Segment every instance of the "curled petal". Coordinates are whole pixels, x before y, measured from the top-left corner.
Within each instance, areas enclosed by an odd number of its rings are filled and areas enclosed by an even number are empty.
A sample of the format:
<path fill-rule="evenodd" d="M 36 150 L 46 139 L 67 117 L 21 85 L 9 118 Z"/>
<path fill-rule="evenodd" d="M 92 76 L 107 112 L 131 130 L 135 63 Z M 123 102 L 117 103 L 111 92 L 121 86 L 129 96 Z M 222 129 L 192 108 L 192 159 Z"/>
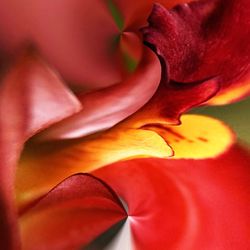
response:
<path fill-rule="evenodd" d="M 180 118 L 183 113 L 188 111 L 192 108 L 196 106 L 201 106 L 208 100 L 217 93 L 219 89 L 217 77 L 206 81 L 185 85 L 171 81 L 168 85 L 164 85 L 163 80 L 160 85 L 160 86 L 155 94 L 151 100 L 140 110 L 132 116 L 132 118 L 124 122 L 131 123 L 136 123 L 138 127 L 147 124 L 160 123 L 168 125 L 170 124 L 177 125 L 181 123 Z"/>
<path fill-rule="evenodd" d="M 220 121 L 209 117 L 193 115 L 183 115 L 181 120 L 182 122 L 180 126 L 167 126 L 163 124 L 152 124 L 144 125 L 142 128 L 147 130 L 154 131 L 160 135 L 171 147 L 174 153 L 173 158 L 176 159 L 185 158 L 190 159 L 196 159 L 213 158 L 221 154 L 227 150 L 235 141 L 235 136 L 231 129 L 224 124 Z"/>
<path fill-rule="evenodd" d="M 157 117 L 152 116 L 149 123 L 142 123 L 143 120 L 135 118 L 127 120 L 108 131 L 80 140 L 73 141 L 65 143 L 65 145 L 53 143 L 45 143 L 41 145 L 30 144 L 24 152 L 20 161 L 17 174 L 16 183 L 17 201 L 20 209 L 32 200 L 45 193 L 59 182 L 68 176 L 80 172 L 89 172 L 117 161 L 135 158 L 155 157 L 166 158 L 173 156 L 176 158 L 194 158 L 196 159 L 217 157 L 225 152 L 234 142 L 234 136 L 231 130 L 223 124 L 215 119 L 201 116 L 191 115 L 183 116 L 182 125 L 178 126 L 172 126 Z"/>
<path fill-rule="evenodd" d="M 220 80 L 221 89 L 218 98 L 211 102 L 214 104 L 222 104 L 234 101 L 249 94 L 250 56 L 249 26 L 250 18 L 250 5 L 248 0 L 235 1 L 231 0 L 226 2 L 222 0 L 205 0 L 203 1 L 197 1 L 187 4 L 179 5 L 170 10 L 167 10 L 159 4 L 154 6 L 153 10 L 149 18 L 149 27 L 143 29 L 144 37 L 145 41 L 152 46 L 161 58 L 163 63 L 164 73 L 170 79 L 180 82 L 186 83 L 199 81 L 217 76 Z M 233 90 L 235 92 L 229 95 L 229 90 Z"/>
<path fill-rule="evenodd" d="M 201 249 L 205 246 L 209 249 L 237 249 L 244 250 L 249 248 L 249 191 L 249 183 L 250 179 L 249 168 L 250 155 L 248 151 L 239 146 L 234 144 L 223 154 L 213 159 L 197 160 L 171 160 L 151 158 L 145 159 L 135 159 L 127 161 L 118 162 L 100 169 L 91 173 L 99 178 L 82 174 L 71 176 L 58 185 L 46 195 L 27 208 L 20 216 L 21 231 L 25 249 L 43 249 L 53 245 L 53 249 L 72 249 L 82 247 L 88 248 L 88 244 L 118 222 L 126 221 L 118 234 L 109 242 L 104 242 L 107 249 L 121 249 L 126 246 L 130 249 L 143 249 L 147 250 L 162 249 Z M 99 242 L 97 242 L 97 249 L 103 249 Z M 124 205 L 120 204 L 122 199 Z"/>
<path fill-rule="evenodd" d="M 63 84 L 60 78 L 42 61 L 33 52 L 29 52 L 21 56 L 17 62 L 7 71 L 5 76 L 1 79 L 0 94 L 0 156 L 1 160 L 0 167 L 0 197 L 1 195 L 0 210 L 1 221 L 0 228 L 1 233 L 0 240 L 0 245 L 6 249 L 10 249 L 18 244 L 18 235 L 16 231 L 14 200 L 14 186 L 15 170 L 16 164 L 25 141 L 34 134 L 55 122 L 57 122 L 70 115 L 80 110 L 81 106 L 74 96 Z"/>
<path fill-rule="evenodd" d="M 157 58 L 149 49 L 145 47 L 144 52 L 144 56 L 140 64 L 133 75 L 132 75 L 125 80 L 114 86 L 94 92 L 92 92 L 79 96 L 79 100 L 81 101 L 83 108 L 81 112 L 52 127 L 44 132 L 39 138 L 40 140 L 72 138 L 81 137 L 101 130 L 108 129 L 135 112 L 145 104 L 154 94 L 160 82 L 160 65 Z"/>
<path fill-rule="evenodd" d="M 126 218 L 126 212 L 123 208 L 119 199 L 112 190 L 101 181 L 94 177 L 89 175 L 79 174 L 71 177 L 65 180 L 53 189 L 32 206 L 25 210 L 20 217 L 20 224 L 23 246 L 23 248 L 28 250 L 35 249 L 45 249 L 49 247 L 52 249 L 77 249 L 86 245 L 107 229 L 118 222 Z"/>
<path fill-rule="evenodd" d="M 94 0 L 63 0 L 57 1 L 41 0 L 35 1 L 29 0 L 25 0 L 21 2 L 17 0 L 2 0 L 0 6 L 0 14 L 1 20 L 0 24 L 1 46 L 6 51 L 11 53 L 25 41 L 29 41 L 33 43 L 38 47 L 45 59 L 57 69 L 62 74 L 64 78 L 77 85 L 93 88 L 99 88 L 109 86 L 118 82 L 121 80 L 121 73 L 117 62 L 115 50 L 116 40 L 119 35 L 119 31 L 112 17 L 107 5 L 106 1 Z"/>

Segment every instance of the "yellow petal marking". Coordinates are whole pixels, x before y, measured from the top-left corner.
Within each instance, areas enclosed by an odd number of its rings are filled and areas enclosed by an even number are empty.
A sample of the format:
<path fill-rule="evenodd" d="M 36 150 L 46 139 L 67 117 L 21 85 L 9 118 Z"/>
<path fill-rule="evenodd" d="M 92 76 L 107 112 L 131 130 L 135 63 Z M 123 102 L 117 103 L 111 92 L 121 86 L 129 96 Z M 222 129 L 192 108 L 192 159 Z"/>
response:
<path fill-rule="evenodd" d="M 250 80 L 249 80 L 239 85 L 241 86 L 232 87 L 227 89 L 223 92 L 217 96 L 213 97 L 209 102 L 208 100 L 208 104 L 213 105 L 224 105 L 238 100 L 242 98 L 250 93 Z"/>
<path fill-rule="evenodd" d="M 144 126 L 144 129 L 149 129 L 150 131 L 154 131 L 161 135 L 172 148 L 174 153 L 173 159 L 197 159 L 212 158 L 216 157 L 222 153 L 235 141 L 235 137 L 233 132 L 222 122 L 216 119 L 204 116 L 196 115 L 183 115 L 181 119 L 182 124 L 179 126 L 174 126 L 148 125 Z"/>
<path fill-rule="evenodd" d="M 134 158 L 155 157 L 167 158 L 173 156 L 173 150 L 175 159 L 186 158 L 201 159 L 215 157 L 224 152 L 234 142 L 234 136 L 230 129 L 221 122 L 215 119 L 203 116 L 195 115 L 183 115 L 181 126 L 172 126 L 158 118 L 143 119 L 151 123 L 141 123 L 142 120 L 138 121 L 136 116 L 129 119 L 109 130 L 80 140 L 74 140 L 66 142 L 37 144 L 31 144 L 27 146 L 22 155 L 18 168 L 16 185 L 18 206 L 23 207 L 26 203 L 39 196 L 47 192 L 54 186 L 67 177 L 72 174 L 80 172 L 89 172 L 96 169 L 117 161 Z"/>
<path fill-rule="evenodd" d="M 22 155 L 17 171 L 16 187 L 17 193 L 17 202 L 19 207 L 24 205 L 25 203 L 46 192 L 69 175 L 80 172 L 88 172 L 106 165 L 120 160 L 124 160 L 132 158 L 155 157 L 168 157 L 174 154 L 172 150 L 163 138 L 153 131 L 124 127 L 123 124 L 105 132 L 80 140 L 75 140 L 58 144 L 59 143 L 49 143 L 37 145 L 31 144 L 26 147 Z"/>

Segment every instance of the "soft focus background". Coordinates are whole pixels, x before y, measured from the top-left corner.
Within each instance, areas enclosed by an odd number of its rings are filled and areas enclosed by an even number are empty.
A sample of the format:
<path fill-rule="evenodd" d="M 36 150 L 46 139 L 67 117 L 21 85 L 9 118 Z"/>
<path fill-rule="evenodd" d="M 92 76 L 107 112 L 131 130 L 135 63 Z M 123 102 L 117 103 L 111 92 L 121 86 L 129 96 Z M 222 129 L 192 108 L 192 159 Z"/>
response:
<path fill-rule="evenodd" d="M 250 98 L 247 99 L 230 105 L 223 106 L 203 107 L 201 107 L 196 109 L 191 111 L 191 113 L 195 113 L 207 115 L 218 118 L 224 121 L 233 128 L 237 135 L 239 139 L 250 144 Z"/>

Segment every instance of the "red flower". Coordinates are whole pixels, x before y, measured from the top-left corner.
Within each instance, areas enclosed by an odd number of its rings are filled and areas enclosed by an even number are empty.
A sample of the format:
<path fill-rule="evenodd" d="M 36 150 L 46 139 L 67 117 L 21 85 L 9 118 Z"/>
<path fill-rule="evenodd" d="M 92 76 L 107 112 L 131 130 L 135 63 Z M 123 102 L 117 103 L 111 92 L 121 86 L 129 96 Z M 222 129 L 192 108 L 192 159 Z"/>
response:
<path fill-rule="evenodd" d="M 247 249 L 249 245 L 249 183 L 250 179 L 249 170 L 250 154 L 237 146 L 233 146 L 226 153 L 215 159 L 205 160 L 185 160 L 141 159 L 119 162 L 105 167 L 91 174 L 101 179 L 81 174 L 72 176 L 65 180 L 21 214 L 20 221 L 24 249 L 42 249 L 50 247 L 52 249 L 77 249 L 81 247 L 88 249 L 89 244 L 96 249 L 101 249 L 105 246 L 111 249 L 143 249 L 147 250 L 160 249 L 227 249 Z M 97 237 L 115 225 L 119 226 L 118 222 L 123 222 L 110 244 L 100 239 L 93 242 Z M 122 204 L 118 197 L 123 200 Z"/>
<path fill-rule="evenodd" d="M 20 246 L 19 225 L 22 243 L 25 249 L 51 246 L 55 249 L 70 249 L 87 245 L 113 225 L 129 216 L 128 221 L 132 219 L 132 244 L 136 249 L 175 248 L 195 249 L 220 247 L 224 249 L 246 249 L 249 245 L 247 238 L 249 231 L 247 227 L 248 209 L 247 198 L 249 175 L 248 171 L 249 154 L 235 146 L 234 134 L 224 124 L 211 118 L 189 115 L 183 116 L 181 124 L 179 115 L 193 107 L 205 104 L 223 104 L 237 100 L 249 94 L 249 65 L 250 46 L 248 33 L 250 5 L 247 0 L 236 1 L 204 0 L 177 6 L 169 11 L 160 5 L 155 5 L 149 19 L 149 26 L 142 30 L 145 41 L 156 53 L 143 44 L 139 29 L 146 24 L 146 17 L 149 13 L 152 1 L 125 2 L 121 1 L 56 1 L 52 3 L 45 1 L 28 1 L 24 2 L 3 0 L 0 6 L 1 63 L 0 108 L 0 197 L 0 245 L 5 249 L 16 249 Z M 76 140 L 52 142 L 29 141 L 18 163 L 25 141 L 45 128 L 39 135 L 39 140 L 74 138 L 91 135 Z M 29 50 L 15 59 L 17 52 L 28 40 L 40 53 Z M 171 1 L 160 1 L 167 7 L 175 3 Z M 129 207 L 128 212 L 120 200 L 120 196 Z M 92 175 L 72 175 L 79 172 L 88 172 Z M 28 242 L 27 237 L 36 232 Z M 90 135 L 107 128 L 111 129 Z M 42 60 L 49 61 L 50 67 Z M 58 75 L 51 67 L 57 68 Z M 66 240 L 64 233 L 70 235 Z M 165 159 L 173 156 L 173 160 Z M 57 213 L 66 217 L 58 217 Z"/>

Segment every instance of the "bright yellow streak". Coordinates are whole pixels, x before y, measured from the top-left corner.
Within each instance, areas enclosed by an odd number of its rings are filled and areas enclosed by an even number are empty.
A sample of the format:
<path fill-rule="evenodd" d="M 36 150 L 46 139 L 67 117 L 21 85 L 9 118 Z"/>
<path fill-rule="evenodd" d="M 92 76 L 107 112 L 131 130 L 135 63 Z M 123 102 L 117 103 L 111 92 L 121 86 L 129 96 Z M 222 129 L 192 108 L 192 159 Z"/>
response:
<path fill-rule="evenodd" d="M 250 93 L 250 82 L 248 79 L 248 81 L 243 83 L 239 86 L 229 88 L 224 92 L 214 97 L 209 101 L 208 100 L 208 104 L 213 105 L 222 105 L 230 103 L 239 99 Z"/>
<path fill-rule="evenodd" d="M 17 170 L 16 189 L 18 206 L 21 207 L 33 199 L 47 192 L 61 181 L 70 175 L 81 172 L 89 172 L 114 162 L 133 158 L 154 157 L 168 158 L 172 156 L 174 151 L 174 159 L 185 158 L 201 159 L 215 157 L 224 152 L 234 141 L 234 136 L 230 129 L 221 122 L 212 118 L 196 115 L 183 115 L 181 126 L 174 126 L 167 123 L 156 117 L 148 119 L 149 123 L 142 124 L 141 120 L 137 120 L 137 116 L 129 119 L 109 130 L 81 140 L 74 140 L 69 142 L 51 143 L 37 145 L 31 144 L 27 146 L 22 156 Z"/>
<path fill-rule="evenodd" d="M 133 158 L 152 157 L 168 157 L 173 154 L 172 150 L 168 145 L 163 138 L 153 131 L 149 131 L 135 128 L 125 127 L 121 125 L 114 128 L 108 131 L 83 140 L 77 140 L 59 145 L 51 143 L 40 145 L 28 145 L 21 158 L 17 171 L 16 188 L 18 205 L 20 206 L 49 190 L 65 178 L 75 173 L 82 172 L 89 172 L 93 170 L 117 161 Z"/>

